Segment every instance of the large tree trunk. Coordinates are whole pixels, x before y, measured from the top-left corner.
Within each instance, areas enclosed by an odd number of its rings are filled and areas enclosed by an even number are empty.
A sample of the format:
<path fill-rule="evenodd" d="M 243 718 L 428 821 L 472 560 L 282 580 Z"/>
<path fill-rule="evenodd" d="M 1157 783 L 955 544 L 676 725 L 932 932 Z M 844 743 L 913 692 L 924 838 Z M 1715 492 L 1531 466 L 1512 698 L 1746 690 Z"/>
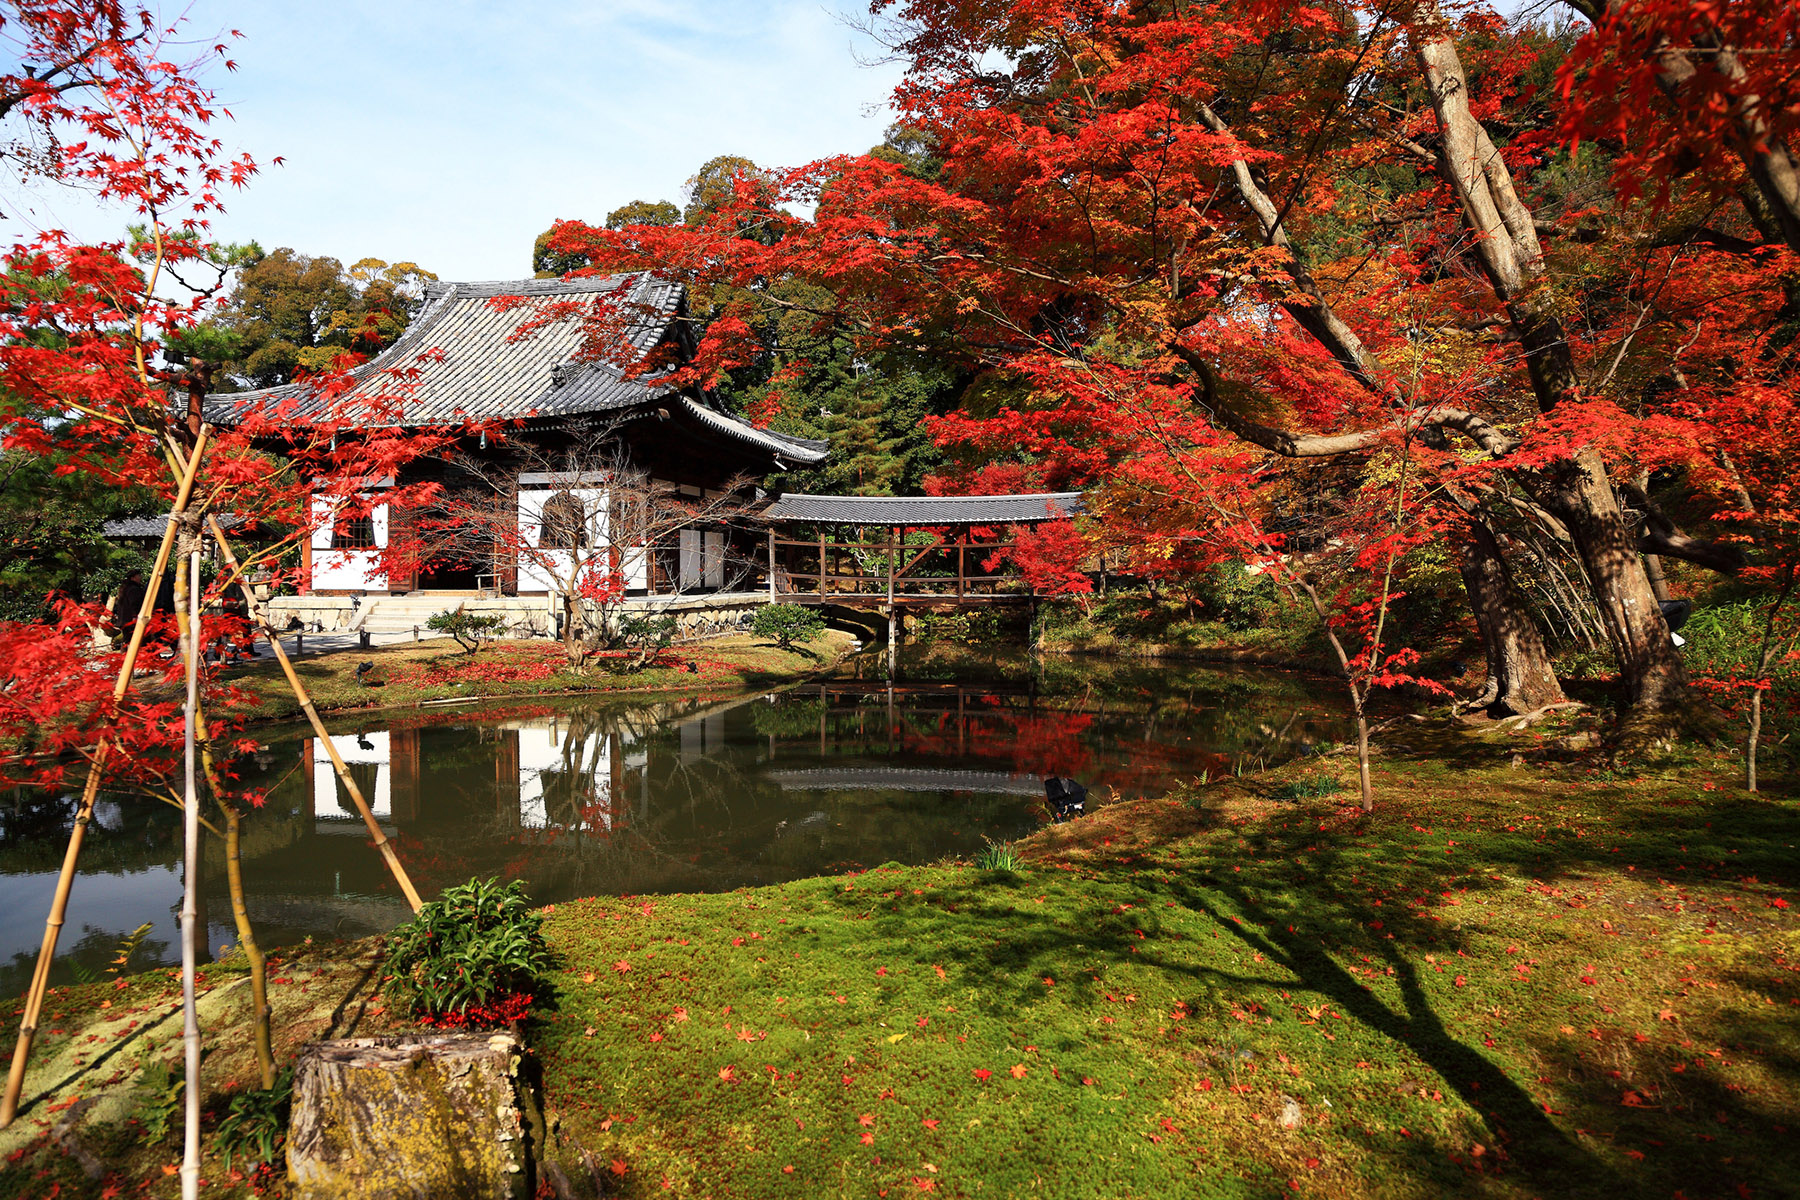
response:
<path fill-rule="evenodd" d="M 1442 163 L 1475 240 L 1474 250 L 1519 339 L 1540 411 L 1548 412 L 1578 391 L 1578 373 L 1558 316 L 1531 213 L 1518 196 L 1500 153 L 1470 109 L 1467 77 L 1442 18 L 1427 8 L 1413 32 L 1414 50 L 1429 91 L 1442 138 Z M 1685 668 L 1670 640 L 1635 544 L 1625 525 L 1604 462 L 1595 450 L 1586 447 L 1560 462 L 1552 461 L 1525 481 L 1539 503 L 1563 520 L 1587 575 L 1608 638 L 1618 662 L 1629 706 L 1652 713 L 1681 706 L 1688 688 Z"/>
<path fill-rule="evenodd" d="M 1686 667 L 1673 643 L 1635 543 L 1624 523 L 1599 454 L 1590 448 L 1579 452 L 1571 462 L 1552 466 L 1544 498 L 1565 523 L 1592 590 L 1606 634 L 1618 663 L 1628 706 L 1641 712 L 1671 711 L 1684 706 L 1688 692 Z"/>
<path fill-rule="evenodd" d="M 1471 520 L 1469 535 L 1462 547 L 1461 573 L 1486 651 L 1491 696 L 1489 711 L 1494 716 L 1521 715 L 1565 700 L 1542 637 L 1517 589 L 1497 539 L 1484 521 Z"/>

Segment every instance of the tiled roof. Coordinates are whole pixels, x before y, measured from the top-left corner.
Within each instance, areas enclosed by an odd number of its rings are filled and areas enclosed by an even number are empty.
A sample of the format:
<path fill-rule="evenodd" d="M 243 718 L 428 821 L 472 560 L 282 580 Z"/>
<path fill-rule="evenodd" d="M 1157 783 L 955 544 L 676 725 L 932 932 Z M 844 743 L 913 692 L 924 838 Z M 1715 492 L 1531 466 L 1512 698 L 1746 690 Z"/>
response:
<path fill-rule="evenodd" d="M 1080 492 L 995 496 L 875 497 L 785 494 L 761 514 L 767 520 L 831 524 L 914 526 L 980 525 L 1038 522 L 1076 515 L 1084 511 Z"/>
<path fill-rule="evenodd" d="M 824 461 L 829 454 L 829 442 L 795 437 L 770 430 L 759 429 L 737 418 L 701 404 L 688 397 L 683 397 L 684 410 L 702 424 L 736 439 L 759 447 L 785 461 L 787 465 L 815 465 Z"/>
<path fill-rule="evenodd" d="M 169 517 L 167 513 L 154 515 L 118 518 L 104 522 L 101 528 L 102 536 L 109 538 L 160 538 Z M 222 528 L 231 528 L 239 523 L 240 518 L 230 513 L 215 514 Z"/>
<path fill-rule="evenodd" d="M 670 389 L 654 379 L 626 379 L 616 365 L 576 361 L 583 341 L 580 320 L 553 321 L 526 338 L 516 334 L 538 304 L 590 301 L 599 294 L 613 295 L 638 317 L 626 333 L 635 350 L 647 353 L 668 334 L 684 295 L 680 285 L 646 273 L 589 278 L 427 284 L 425 308 L 396 342 L 352 373 L 355 382 L 342 401 L 400 406 L 401 424 L 452 423 L 466 418 L 495 419 L 566 415 L 623 408 L 666 395 Z M 295 401 L 291 416 L 302 420 L 324 407 L 304 384 L 208 397 L 207 417 L 226 424 L 260 401 Z M 501 310 L 489 302 L 499 296 L 522 296 L 526 303 Z"/>

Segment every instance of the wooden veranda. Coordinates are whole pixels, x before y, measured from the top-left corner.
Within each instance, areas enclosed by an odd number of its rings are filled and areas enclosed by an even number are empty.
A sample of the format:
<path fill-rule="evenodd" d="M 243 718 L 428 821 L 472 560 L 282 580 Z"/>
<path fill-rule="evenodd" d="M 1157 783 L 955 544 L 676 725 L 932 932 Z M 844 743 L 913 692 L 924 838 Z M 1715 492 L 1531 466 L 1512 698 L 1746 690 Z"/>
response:
<path fill-rule="evenodd" d="M 1011 560 L 1017 529 L 1065 519 L 1082 512 L 1080 493 L 899 498 L 787 494 L 759 515 L 766 524 L 767 584 L 772 601 L 895 611 L 906 608 L 955 607 L 1032 602 L 1037 598 Z"/>

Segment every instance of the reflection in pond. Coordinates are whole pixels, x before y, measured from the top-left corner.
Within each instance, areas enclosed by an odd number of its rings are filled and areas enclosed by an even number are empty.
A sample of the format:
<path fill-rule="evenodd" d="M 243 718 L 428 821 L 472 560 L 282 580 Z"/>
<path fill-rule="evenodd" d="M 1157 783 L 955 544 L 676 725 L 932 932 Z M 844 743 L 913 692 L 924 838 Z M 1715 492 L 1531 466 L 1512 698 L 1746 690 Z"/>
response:
<path fill-rule="evenodd" d="M 1181 779 L 1254 767 L 1344 737 L 1343 720 L 1298 677 L 931 652 L 910 657 L 899 680 L 884 679 L 859 662 L 834 678 L 779 694 L 727 701 L 551 702 L 446 715 L 376 714 L 330 738 L 425 896 L 477 874 L 522 880 L 541 904 L 582 895 L 731 889 L 894 860 L 920 863 L 1026 834 L 1056 814 L 1045 795 L 1046 776 L 1069 777 L 1088 788 L 1087 806 L 1159 792 Z M 313 936 L 352 937 L 392 928 L 406 912 L 332 768 L 326 748 L 298 730 L 268 731 L 244 782 L 267 789 L 268 803 L 246 823 L 244 850 L 251 917 L 271 946 Z M 57 977 L 61 983 L 104 970 L 122 936 L 146 920 L 154 925 L 130 963 L 136 969 L 178 958 L 179 813 L 146 800 L 117 796 L 104 803 L 90 836 Z M 70 798 L 21 793 L 0 800 L 0 987 L 24 986 L 73 807 Z M 210 839 L 202 888 L 209 946 L 235 941 L 224 894 L 221 846 Z"/>

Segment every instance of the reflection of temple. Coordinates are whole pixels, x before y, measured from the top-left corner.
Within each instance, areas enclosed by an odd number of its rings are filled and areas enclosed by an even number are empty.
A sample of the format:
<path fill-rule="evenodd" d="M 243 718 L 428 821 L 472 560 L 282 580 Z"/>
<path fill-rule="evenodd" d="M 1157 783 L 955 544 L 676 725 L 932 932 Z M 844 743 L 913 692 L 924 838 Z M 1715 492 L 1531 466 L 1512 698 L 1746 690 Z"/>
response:
<path fill-rule="evenodd" d="M 614 751 L 620 735 L 595 728 L 589 720 L 565 717 L 510 723 L 498 729 L 501 739 L 497 783 L 497 815 L 501 824 L 527 831 L 609 833 L 615 826 L 614 798 L 620 791 L 621 756 Z"/>
<path fill-rule="evenodd" d="M 603 729 L 587 717 L 566 715 L 508 722 L 479 729 L 406 729 L 333 736 L 330 740 L 387 835 L 396 836 L 418 821 L 480 815 L 469 808 L 489 807 L 497 832 L 526 831 L 608 833 L 624 819 L 613 807 L 627 769 L 643 771 L 648 756 L 628 735 Z M 307 738 L 302 755 L 314 833 L 365 836 L 366 826 L 336 775 L 324 742 Z M 447 737 L 480 748 L 479 763 L 443 763 L 442 746 L 422 749 L 422 743 Z"/>
<path fill-rule="evenodd" d="M 331 737 L 330 742 L 345 763 L 385 833 L 393 835 L 393 775 L 390 737 L 411 741 L 412 760 L 417 763 L 416 734 L 409 740 L 404 732 L 391 735 L 386 731 Z M 362 835 L 367 831 L 364 821 L 338 781 L 325 745 L 317 739 L 309 740 L 312 807 L 315 833 Z"/>

